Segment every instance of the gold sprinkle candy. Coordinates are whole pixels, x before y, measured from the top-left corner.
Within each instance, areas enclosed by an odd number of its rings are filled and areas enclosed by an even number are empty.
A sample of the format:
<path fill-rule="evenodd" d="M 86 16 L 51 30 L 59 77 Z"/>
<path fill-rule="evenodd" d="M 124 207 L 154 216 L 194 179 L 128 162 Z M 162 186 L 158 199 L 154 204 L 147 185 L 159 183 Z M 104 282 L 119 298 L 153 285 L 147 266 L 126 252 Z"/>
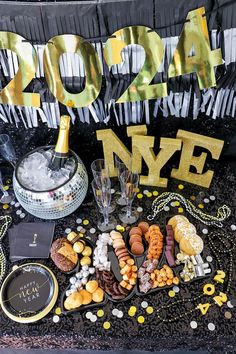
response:
<path fill-rule="evenodd" d="M 145 195 L 149 198 L 152 197 L 152 193 L 150 192 L 149 192 Z"/>
<path fill-rule="evenodd" d="M 139 199 L 143 198 L 143 194 L 142 193 L 138 193 L 140 194 L 137 194 L 137 198 Z"/>
<path fill-rule="evenodd" d="M 178 189 L 183 190 L 184 189 L 184 185 L 183 184 L 179 184 L 178 187 Z"/>
<path fill-rule="evenodd" d="M 190 195 L 190 200 L 195 201 L 196 198 L 193 194 L 191 197 Z"/>
<path fill-rule="evenodd" d="M 181 207 L 178 208 L 178 213 L 183 213 L 184 209 Z"/>
<path fill-rule="evenodd" d="M 62 308 L 58 307 L 55 309 L 55 314 L 57 315 L 61 315 L 61 309 Z"/>
<path fill-rule="evenodd" d="M 146 308 L 146 312 L 149 314 L 152 314 L 154 310 L 153 307 L 149 306 Z"/>
<path fill-rule="evenodd" d="M 145 318 L 143 316 L 139 316 L 137 319 L 137 321 L 141 324 L 145 322 Z"/>
<path fill-rule="evenodd" d="M 101 309 L 97 311 L 97 316 L 99 317 L 103 317 L 104 315 L 104 311 Z"/>
<path fill-rule="evenodd" d="M 204 205 L 202 204 L 198 204 L 198 207 L 201 209 L 205 208 L 204 207 Z"/>
<path fill-rule="evenodd" d="M 9 185 L 8 187 L 7 185 L 3 187 L 5 191 L 9 190 Z"/>
<path fill-rule="evenodd" d="M 109 329 L 111 325 L 110 326 L 110 322 L 106 321 L 108 322 L 104 322 L 103 324 L 103 328 L 107 330 Z"/>
<path fill-rule="evenodd" d="M 175 297 L 175 292 L 172 290 L 171 289 L 168 293 L 169 297 L 171 297 L 171 298 Z"/>
<path fill-rule="evenodd" d="M 84 221 L 83 219 L 83 225 L 88 225 L 89 224 L 89 220 L 85 219 Z"/>
<path fill-rule="evenodd" d="M 159 192 L 158 194 L 158 191 L 153 191 L 153 196 L 158 196 Z"/>
<path fill-rule="evenodd" d="M 4 204 L 3 207 L 4 211 L 5 210 L 9 208 L 9 205 L 8 204 Z"/>

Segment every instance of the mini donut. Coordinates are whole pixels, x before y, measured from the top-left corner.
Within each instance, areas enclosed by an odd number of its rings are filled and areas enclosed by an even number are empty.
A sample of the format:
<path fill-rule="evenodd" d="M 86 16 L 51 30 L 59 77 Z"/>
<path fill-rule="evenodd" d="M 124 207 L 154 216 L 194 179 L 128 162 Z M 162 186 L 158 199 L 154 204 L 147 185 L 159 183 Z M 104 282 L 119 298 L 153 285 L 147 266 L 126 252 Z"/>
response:
<path fill-rule="evenodd" d="M 142 232 L 143 233 L 141 228 L 137 227 L 132 227 L 129 232 L 129 236 L 131 236 L 135 234 L 137 235 L 137 234 L 141 236 L 142 236 Z"/>
<path fill-rule="evenodd" d="M 147 222 L 143 221 L 138 224 L 138 228 L 140 228 L 141 229 L 143 234 L 145 234 L 149 229 L 149 224 Z"/>

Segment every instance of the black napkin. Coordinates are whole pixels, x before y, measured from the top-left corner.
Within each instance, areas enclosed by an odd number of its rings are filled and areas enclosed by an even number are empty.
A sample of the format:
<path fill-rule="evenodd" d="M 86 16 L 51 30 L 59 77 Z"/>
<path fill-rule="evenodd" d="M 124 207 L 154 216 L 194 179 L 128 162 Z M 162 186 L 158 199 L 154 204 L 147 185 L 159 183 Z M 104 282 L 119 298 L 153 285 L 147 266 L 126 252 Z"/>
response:
<path fill-rule="evenodd" d="M 11 262 L 27 258 L 48 258 L 53 237 L 54 234 L 55 224 L 54 222 L 41 222 L 39 223 L 21 223 L 17 225 L 10 229 L 8 233 L 10 249 L 10 258 Z"/>

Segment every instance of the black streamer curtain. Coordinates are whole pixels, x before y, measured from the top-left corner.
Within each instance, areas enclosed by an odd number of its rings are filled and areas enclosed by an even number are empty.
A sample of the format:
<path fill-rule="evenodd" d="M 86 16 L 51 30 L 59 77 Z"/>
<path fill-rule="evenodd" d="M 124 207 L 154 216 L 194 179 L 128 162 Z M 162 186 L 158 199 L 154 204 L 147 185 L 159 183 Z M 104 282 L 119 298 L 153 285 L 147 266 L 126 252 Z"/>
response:
<path fill-rule="evenodd" d="M 74 122 L 78 119 L 84 123 L 107 123 L 111 120 L 115 121 L 118 126 L 141 122 L 149 124 L 151 117 L 178 117 L 195 119 L 203 114 L 214 119 L 218 118 L 235 117 L 236 111 L 236 7 L 236 1 L 216 0 L 144 0 L 130 0 L 109 1 L 41 2 L 26 2 L 8 1 L 0 2 L 0 31 L 8 31 L 17 33 L 24 37 L 33 44 L 37 54 L 39 63 L 36 76 L 27 89 L 30 92 L 39 92 L 41 97 L 41 109 L 27 107 L 7 105 L 0 105 L 0 117 L 2 122 L 18 126 L 22 125 L 26 128 L 37 127 L 40 122 L 46 123 L 49 128 L 57 128 L 59 121 L 60 114 L 68 112 Z M 43 59 L 43 51 L 46 43 L 54 36 L 62 34 L 77 34 L 83 37 L 93 44 L 102 63 L 103 82 L 101 92 L 95 102 L 87 107 L 76 109 L 63 106 L 56 100 L 49 90 L 44 76 Z M 159 71 L 153 79 L 153 83 L 167 82 L 168 88 L 168 96 L 161 99 L 139 102 L 116 104 L 115 100 L 121 95 L 133 80 L 142 66 L 145 57 L 144 50 L 139 46 L 132 45 L 125 48 L 124 53 L 125 61 L 121 64 L 115 65 L 109 70 L 103 58 L 103 46 L 109 36 L 117 30 L 132 25 L 143 25 L 155 29 L 162 39 L 165 47 L 165 54 L 163 62 Z M 200 91 L 195 73 L 169 79 L 167 77 L 168 67 L 188 12 L 203 6 L 205 7 L 212 49 L 221 48 L 224 64 L 216 68 L 217 87 Z M 71 53 L 66 53 L 61 56 L 59 65 L 61 77 L 65 88 L 73 94 L 83 90 L 85 80 L 83 63 L 80 58 Z M 14 76 L 18 69 L 17 57 L 9 50 L 0 50 L 0 88 L 4 87 Z"/>

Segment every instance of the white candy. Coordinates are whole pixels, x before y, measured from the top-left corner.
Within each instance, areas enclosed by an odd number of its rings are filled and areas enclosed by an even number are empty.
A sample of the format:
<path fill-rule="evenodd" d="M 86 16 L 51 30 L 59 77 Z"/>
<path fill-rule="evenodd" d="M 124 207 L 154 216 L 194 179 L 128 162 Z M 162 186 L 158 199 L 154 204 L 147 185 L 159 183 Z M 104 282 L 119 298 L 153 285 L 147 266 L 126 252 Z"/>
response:
<path fill-rule="evenodd" d="M 84 286 L 88 281 L 88 279 L 86 278 L 82 278 L 81 282 Z"/>
<path fill-rule="evenodd" d="M 76 280 L 77 280 L 76 277 L 71 277 L 70 279 L 70 283 L 73 284 L 75 284 Z"/>
<path fill-rule="evenodd" d="M 71 290 L 67 290 L 66 293 L 66 297 L 70 296 L 72 293 L 72 291 Z"/>
<path fill-rule="evenodd" d="M 85 271 L 87 271 L 89 269 L 88 265 L 84 265 L 83 267 L 82 265 L 82 270 Z"/>
<path fill-rule="evenodd" d="M 87 278 L 89 275 L 89 271 L 84 271 L 83 274 L 83 278 Z"/>
<path fill-rule="evenodd" d="M 89 272 L 90 274 L 94 274 L 95 272 L 95 268 L 89 268 Z"/>
<path fill-rule="evenodd" d="M 81 287 L 82 284 L 81 281 L 77 281 L 75 284 L 75 285 L 77 288 Z"/>

